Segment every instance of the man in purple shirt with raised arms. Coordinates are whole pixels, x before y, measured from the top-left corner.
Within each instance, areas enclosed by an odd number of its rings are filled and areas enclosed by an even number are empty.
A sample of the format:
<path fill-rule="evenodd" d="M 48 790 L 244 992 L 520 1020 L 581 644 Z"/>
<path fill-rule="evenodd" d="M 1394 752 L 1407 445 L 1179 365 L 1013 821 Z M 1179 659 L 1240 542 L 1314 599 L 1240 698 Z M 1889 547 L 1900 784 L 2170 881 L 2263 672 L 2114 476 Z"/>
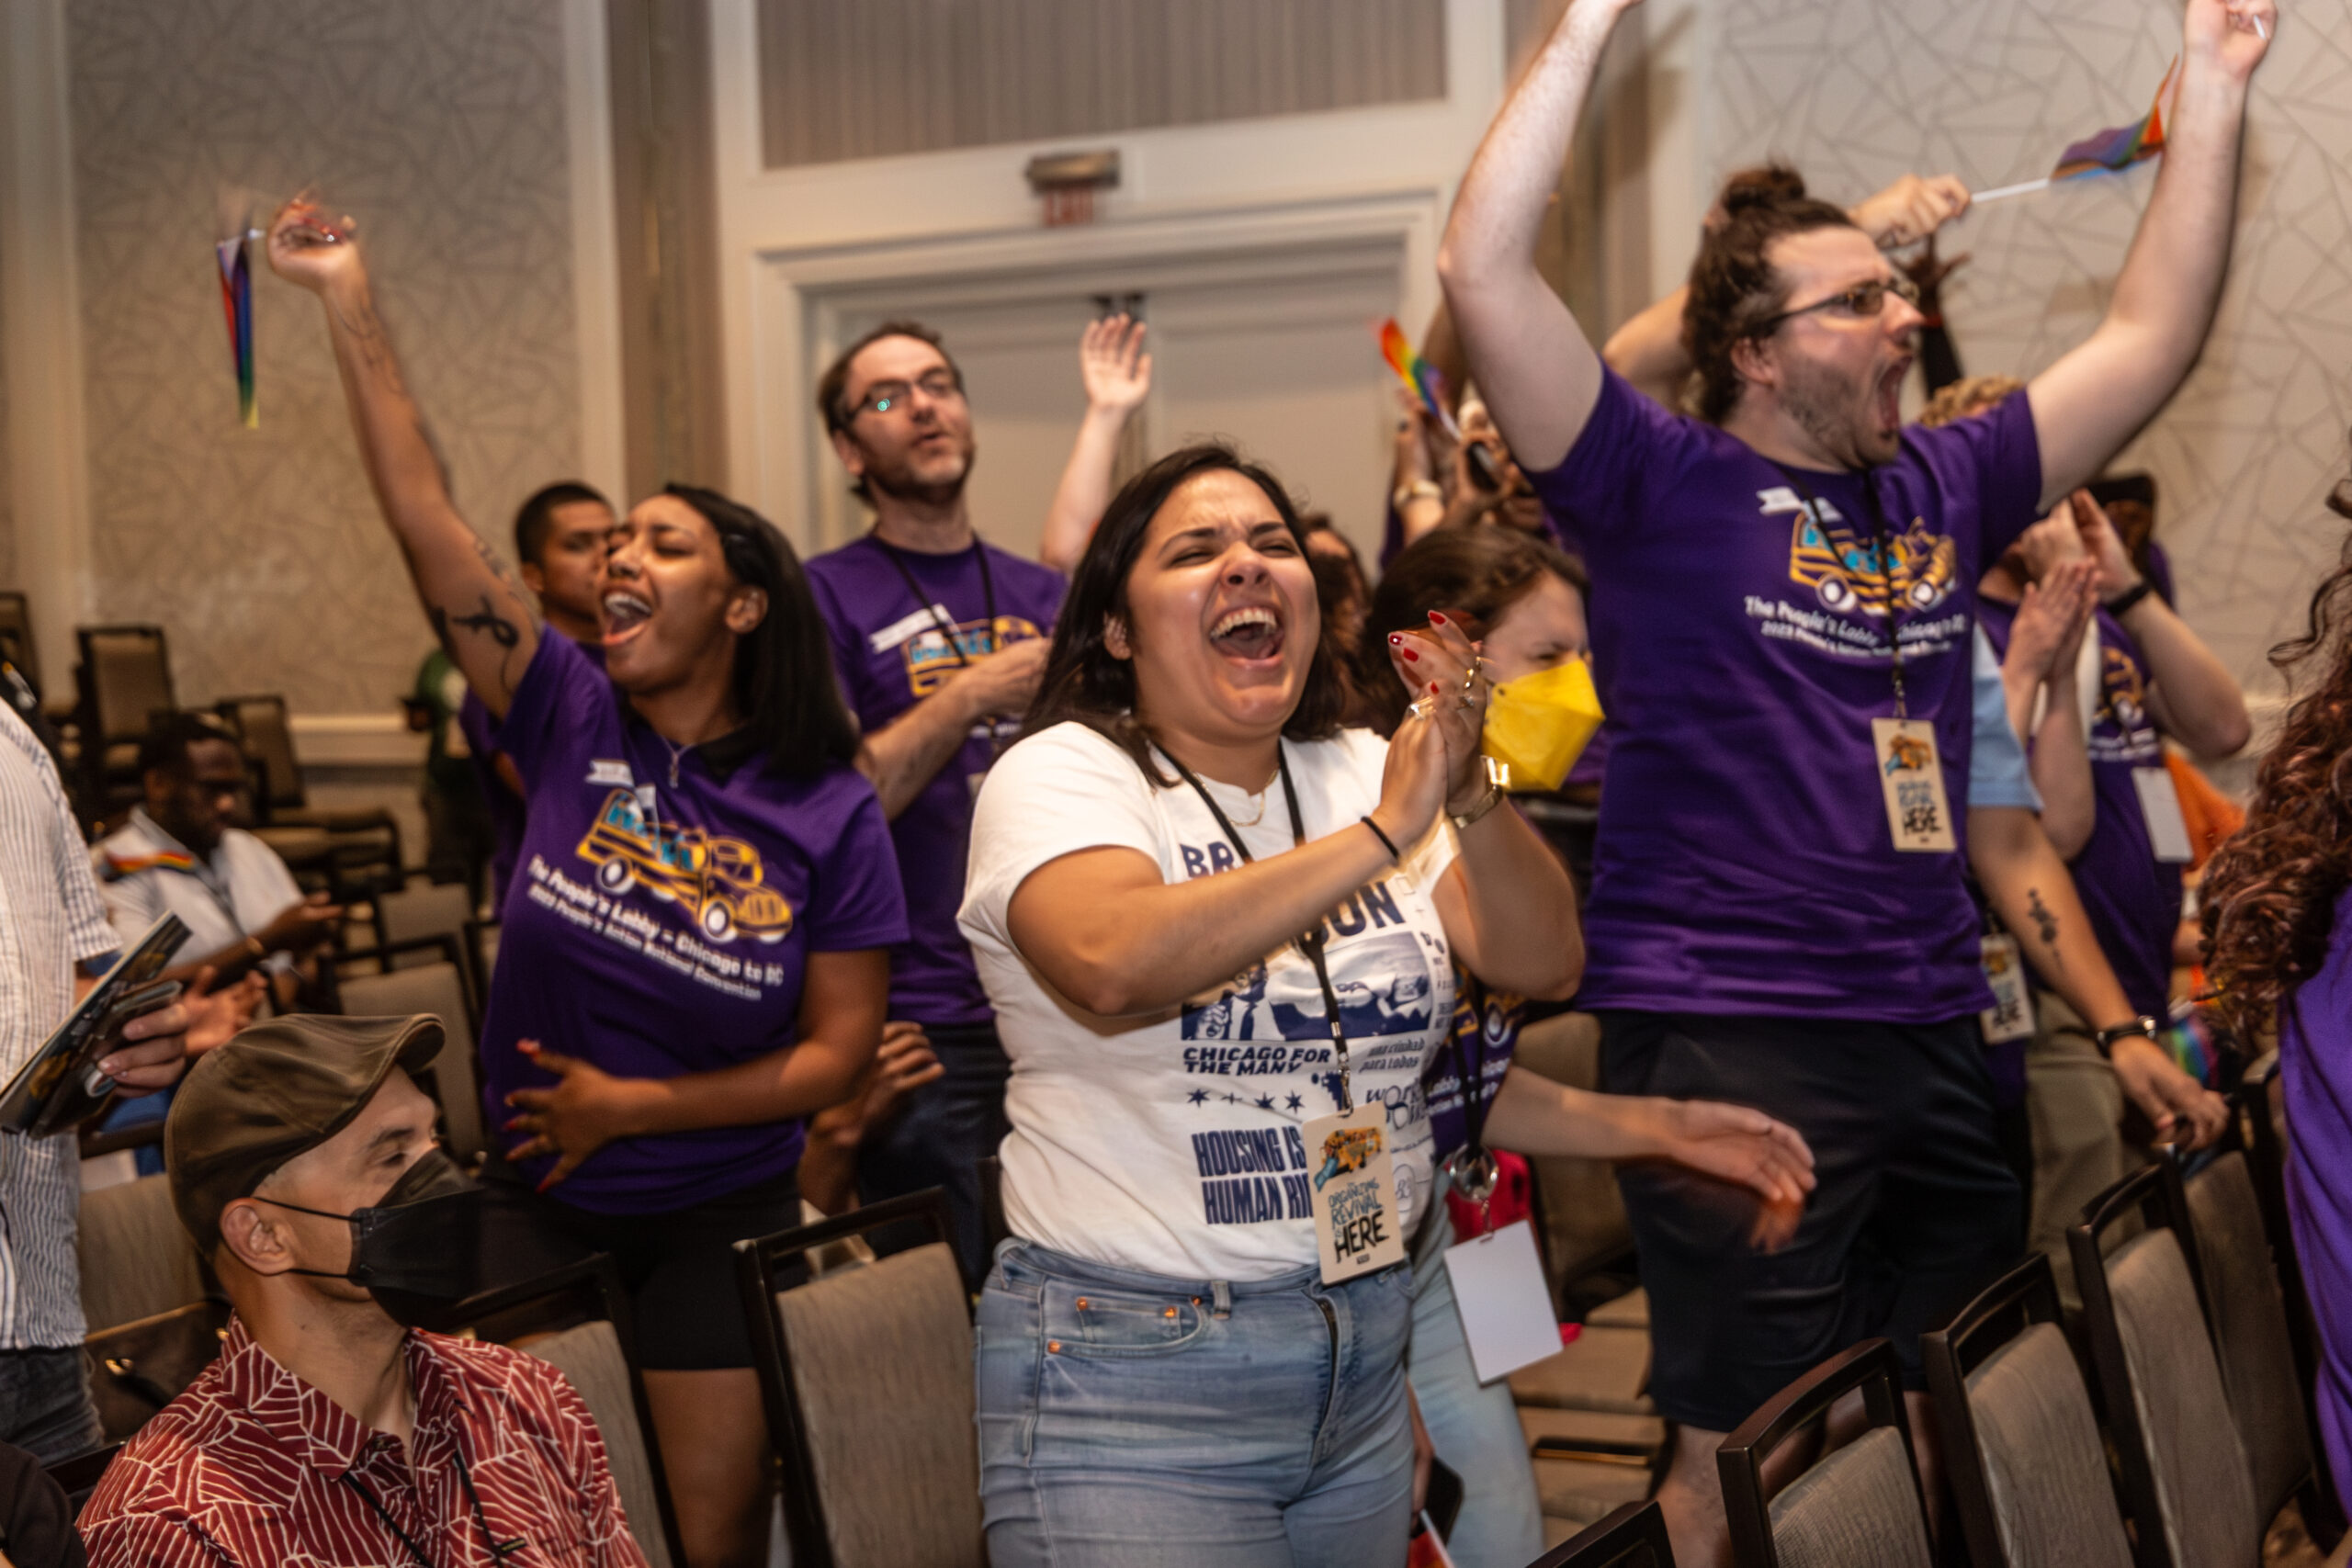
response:
<path fill-rule="evenodd" d="M 1034 694 L 1066 583 L 1061 574 L 987 543 L 975 534 L 964 492 L 977 449 L 960 371 L 928 327 L 891 321 L 853 344 L 820 378 L 817 404 L 837 453 L 876 519 L 865 536 L 808 562 L 808 576 L 829 630 L 845 694 L 866 734 L 861 761 L 888 814 L 904 881 L 910 940 L 892 952 L 889 1016 L 893 1040 L 915 1027 L 927 1038 L 943 1073 L 914 1089 L 893 1117 L 867 1129 L 857 1157 L 857 1190 L 866 1203 L 936 1186 L 946 1189 L 967 1278 L 985 1273 L 976 1167 L 1006 1135 L 1002 1097 L 1010 1070 L 970 952 L 956 923 L 964 888 L 973 798 L 998 750 L 1012 740 Z"/>
<path fill-rule="evenodd" d="M 1770 1255 L 1750 1247 L 1745 1200 L 1696 1179 L 1629 1170 L 1622 1179 L 1653 1307 L 1653 1398 L 1680 1431 L 1662 1501 L 1680 1562 L 1723 1562 L 1727 1544 L 1713 1456 L 1724 1432 L 1835 1348 L 1888 1334 L 1917 1379 L 1917 1336 L 2014 1257 L 2019 1195 L 1997 1149 L 1975 1014 L 1987 1004 L 1953 808 L 1964 802 L 1970 742 L 1970 635 L 1977 575 L 2023 528 L 2099 468 L 2161 406 L 2198 355 L 2226 267 L 2247 83 L 2276 26 L 2271 0 L 2188 0 L 2178 101 L 2147 210 L 2100 327 L 1993 414 L 1933 431 L 1902 427 L 1898 396 L 1920 321 L 1888 260 L 1840 209 L 1770 191 L 1737 198 L 1694 263 L 1683 332 L 1702 384 L 1701 419 L 1670 414 L 1608 370 L 1535 265 L 1536 243 L 1599 56 L 1628 0 L 1575 0 L 1490 130 L 1462 186 L 1439 260 L 1450 312 L 1504 436 L 1590 562 L 1595 666 L 1612 728 L 1580 1001 L 1602 1016 L 1606 1089 L 1745 1100 L 1794 1125 L 1815 1151 L 1819 1183 L 1790 1244 Z"/>

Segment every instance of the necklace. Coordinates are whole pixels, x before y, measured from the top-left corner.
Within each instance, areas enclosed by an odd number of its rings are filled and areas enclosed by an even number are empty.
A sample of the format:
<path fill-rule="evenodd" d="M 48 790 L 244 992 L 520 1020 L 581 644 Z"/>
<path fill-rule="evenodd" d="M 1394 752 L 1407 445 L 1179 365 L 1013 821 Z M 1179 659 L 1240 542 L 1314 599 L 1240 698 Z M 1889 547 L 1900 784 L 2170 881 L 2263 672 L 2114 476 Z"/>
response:
<path fill-rule="evenodd" d="M 678 744 L 671 741 L 657 731 L 656 736 L 670 751 L 669 782 L 673 789 L 680 787 L 680 768 L 684 754 L 692 748 L 693 743 Z"/>
<path fill-rule="evenodd" d="M 1256 813 L 1246 820 L 1237 817 L 1232 819 L 1236 827 L 1250 827 L 1258 825 L 1262 821 L 1266 810 L 1268 789 L 1262 789 L 1250 796 L 1256 803 Z"/>

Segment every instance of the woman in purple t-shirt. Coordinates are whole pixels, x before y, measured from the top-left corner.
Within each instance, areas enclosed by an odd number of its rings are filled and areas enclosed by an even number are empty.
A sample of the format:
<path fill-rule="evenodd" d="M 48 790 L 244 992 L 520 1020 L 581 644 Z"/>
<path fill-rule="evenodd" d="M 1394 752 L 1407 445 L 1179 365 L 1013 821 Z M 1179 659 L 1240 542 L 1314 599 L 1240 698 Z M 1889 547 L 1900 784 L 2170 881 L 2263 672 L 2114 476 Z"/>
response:
<path fill-rule="evenodd" d="M 2338 1495 L 2352 1496 L 2352 1191 L 2344 1176 L 2352 1167 L 2352 869 L 2345 850 L 2352 839 L 2352 796 L 2345 774 L 2352 751 L 2352 540 L 2342 562 L 2314 591 L 2306 634 L 2274 651 L 2273 663 L 2316 677 L 2289 711 L 2259 773 L 2245 828 L 2213 857 L 2201 886 L 2207 973 L 2225 1020 L 2240 1038 L 2256 1042 L 2276 1032 L 2291 1136 L 2286 1191 L 2296 1250 L 2322 1344 L 2317 1392 L 2322 1435 Z M 2328 501 L 2332 511 L 2352 518 L 2352 481 L 2346 481 Z"/>
<path fill-rule="evenodd" d="M 844 1098 L 877 1045 L 887 999 L 888 947 L 908 934 L 895 856 L 876 797 L 850 764 L 857 745 L 806 579 L 786 543 L 759 516 L 713 492 L 677 485 L 638 504 L 611 535 L 603 585 L 605 668 L 563 636 L 544 635 L 520 586 L 455 510 L 375 310 L 360 254 L 342 225 L 298 200 L 273 220 L 268 249 L 276 271 L 321 295 L 369 475 L 437 636 L 501 728 L 499 744 L 523 774 L 530 812 L 481 1039 L 486 1109 L 520 1140 L 505 1158 L 538 1189 L 540 1216 L 576 1242 L 613 1256 L 629 1290 L 646 1386 L 687 1559 L 698 1567 L 764 1561 L 769 1494 L 766 1426 L 733 1278 L 730 1243 L 798 1224 L 796 1174 L 807 1116 Z"/>

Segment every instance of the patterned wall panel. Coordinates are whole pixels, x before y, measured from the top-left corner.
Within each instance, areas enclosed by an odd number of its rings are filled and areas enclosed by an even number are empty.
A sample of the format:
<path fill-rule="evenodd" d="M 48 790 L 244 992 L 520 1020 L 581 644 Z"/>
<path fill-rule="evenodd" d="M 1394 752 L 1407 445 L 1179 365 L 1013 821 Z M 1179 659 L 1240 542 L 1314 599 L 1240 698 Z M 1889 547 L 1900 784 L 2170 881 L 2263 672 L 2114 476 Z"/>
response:
<path fill-rule="evenodd" d="M 307 185 L 360 219 L 386 315 L 449 467 L 462 510 L 495 537 L 530 490 L 577 467 L 579 434 L 560 0 L 69 0 L 73 129 L 85 325 L 96 599 L 103 616 L 165 625 L 184 701 L 243 691 L 284 691 L 298 711 L 381 711 L 407 686 L 429 640 L 400 562 L 368 495 L 316 301 L 264 272 L 254 281 L 260 429 L 241 428 L 209 245 L 221 186 L 248 186 L 272 201 Z"/>
<path fill-rule="evenodd" d="M 7 376 L 0 373 L 0 587 L 19 587 L 15 544 L 11 462 L 11 443 L 8 436 Z M 0 353 L 0 365 L 5 365 L 5 353 Z"/>
<path fill-rule="evenodd" d="M 759 14 L 764 152 L 768 167 L 1442 97 L 1444 0 L 761 0 Z"/>
<path fill-rule="evenodd" d="M 2267 682 L 2262 651 L 2298 624 L 2312 582 L 2335 558 L 2346 531 L 2321 501 L 2346 468 L 2346 427 L 2352 423 L 2352 3 L 2328 0 L 2289 8 L 2277 44 L 2256 79 L 2233 265 L 2211 342 L 2182 391 L 2120 462 L 2154 470 L 2163 489 L 2159 535 L 2176 564 L 2184 612 L 2244 677 Z M 2178 6 L 2119 0 L 1715 0 L 1711 141 L 1717 175 L 1770 151 L 1792 158 L 1822 196 L 1851 201 L 1907 169 L 1958 172 L 1978 190 L 2044 175 L 2064 143 L 2142 114 L 2178 43 Z M 1962 221 L 1946 247 L 1973 256 L 1947 291 L 1947 311 L 1967 368 L 2030 376 L 2087 333 L 2102 312 L 2155 171 L 2148 167 L 1992 206 Z"/>

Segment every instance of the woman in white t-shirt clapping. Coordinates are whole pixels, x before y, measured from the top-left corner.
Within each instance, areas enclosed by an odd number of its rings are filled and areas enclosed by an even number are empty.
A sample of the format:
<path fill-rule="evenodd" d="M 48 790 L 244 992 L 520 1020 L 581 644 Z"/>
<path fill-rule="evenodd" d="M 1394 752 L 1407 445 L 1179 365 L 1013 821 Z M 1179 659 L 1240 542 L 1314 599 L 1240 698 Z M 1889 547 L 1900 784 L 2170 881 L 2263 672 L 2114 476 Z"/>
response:
<path fill-rule="evenodd" d="M 1176 451 L 1137 477 L 1112 502 L 1071 585 L 1028 734 L 992 769 L 977 802 L 964 925 L 1013 1065 L 1002 1157 L 1009 1230 L 978 1310 L 981 1480 L 994 1563 L 1296 1565 L 1403 1562 L 1414 1463 L 1403 1371 L 1412 1286 L 1400 1249 L 1432 1189 L 1421 1067 L 1453 1016 L 1454 961 L 1516 993 L 1558 998 L 1575 989 L 1583 955 L 1568 875 L 1534 830 L 1497 799 L 1477 757 L 1487 688 L 1470 643 L 1448 625 L 1397 646 L 1398 668 L 1423 700 L 1389 741 L 1338 726 L 1343 696 L 1291 502 L 1272 476 L 1214 445 Z"/>

